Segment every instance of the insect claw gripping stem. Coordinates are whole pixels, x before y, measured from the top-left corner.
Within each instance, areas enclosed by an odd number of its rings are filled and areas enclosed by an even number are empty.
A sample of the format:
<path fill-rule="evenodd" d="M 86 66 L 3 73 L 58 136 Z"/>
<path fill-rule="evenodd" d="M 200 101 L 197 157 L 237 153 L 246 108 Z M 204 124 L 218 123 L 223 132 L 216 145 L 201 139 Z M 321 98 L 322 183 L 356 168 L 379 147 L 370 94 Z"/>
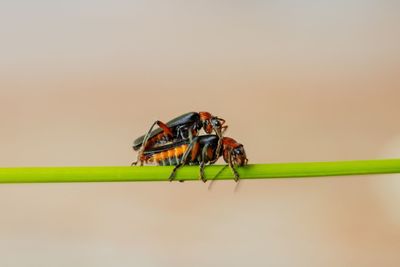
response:
<path fill-rule="evenodd" d="M 200 164 L 200 179 L 205 183 L 207 182 L 207 178 L 206 180 L 204 172 L 205 164 L 206 163 L 202 162 Z"/>
<path fill-rule="evenodd" d="M 179 168 L 183 165 L 181 164 L 179 164 L 175 166 L 172 172 L 169 177 L 169 181 L 172 182 L 175 178 L 176 173 L 178 169 Z"/>
<path fill-rule="evenodd" d="M 237 182 L 238 184 L 239 180 L 239 176 L 236 170 L 234 169 L 233 168 L 234 173 L 235 179 L 234 178 L 235 182 Z"/>
<path fill-rule="evenodd" d="M 234 166 L 232 158 L 233 156 L 231 152 L 229 152 L 228 159 L 229 159 L 228 162 L 230 168 L 234 175 L 234 179 L 236 183 L 237 182 L 239 181 L 239 175 L 237 171 Z"/>
<path fill-rule="evenodd" d="M 234 175 L 234 179 L 236 183 L 237 182 L 239 181 L 239 175 L 237 171 L 234 167 L 235 166 L 230 166 L 231 169 Z"/>
<path fill-rule="evenodd" d="M 175 173 L 174 174 L 175 168 L 173 172 L 174 173 L 171 173 L 168 179 L 171 183 L 174 179 Z"/>

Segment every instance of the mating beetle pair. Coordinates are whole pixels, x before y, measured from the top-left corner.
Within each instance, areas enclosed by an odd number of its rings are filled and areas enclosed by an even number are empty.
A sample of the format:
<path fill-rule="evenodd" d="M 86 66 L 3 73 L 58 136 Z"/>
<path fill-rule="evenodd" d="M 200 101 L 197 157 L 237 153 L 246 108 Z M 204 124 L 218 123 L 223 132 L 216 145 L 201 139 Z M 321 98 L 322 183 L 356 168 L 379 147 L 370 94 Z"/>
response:
<path fill-rule="evenodd" d="M 140 137 L 135 140 L 133 145 L 133 149 L 138 152 L 138 157 L 136 162 L 131 164 L 134 165 L 151 162 L 162 166 L 175 165 L 175 167 L 169 178 L 172 181 L 178 168 L 187 164 L 194 165 L 200 165 L 200 177 L 205 183 L 204 170 L 206 163 L 214 164 L 222 154 L 226 163 L 228 163 L 235 177 L 238 182 L 239 176 L 234 166 L 244 166 L 248 162 L 243 146 L 230 137 L 223 137 L 223 134 L 227 128 L 223 119 L 213 116 L 208 112 L 191 112 L 180 116 L 166 123 L 159 121 L 154 122 L 147 134 Z M 207 135 L 199 135 L 199 131 L 203 128 Z M 160 128 L 153 130 L 156 124 Z"/>

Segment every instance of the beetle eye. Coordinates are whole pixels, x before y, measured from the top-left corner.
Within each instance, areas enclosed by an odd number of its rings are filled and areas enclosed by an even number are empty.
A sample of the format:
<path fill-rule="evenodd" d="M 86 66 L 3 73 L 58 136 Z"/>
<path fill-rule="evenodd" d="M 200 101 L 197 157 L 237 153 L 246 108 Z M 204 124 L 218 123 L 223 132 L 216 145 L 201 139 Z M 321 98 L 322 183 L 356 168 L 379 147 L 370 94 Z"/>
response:
<path fill-rule="evenodd" d="M 238 147 L 233 150 L 234 154 L 238 155 L 243 154 L 243 147 Z"/>
<path fill-rule="evenodd" d="M 211 124 L 215 127 L 219 127 L 220 125 L 220 123 L 218 119 L 217 118 L 213 118 L 212 120 L 211 118 Z"/>

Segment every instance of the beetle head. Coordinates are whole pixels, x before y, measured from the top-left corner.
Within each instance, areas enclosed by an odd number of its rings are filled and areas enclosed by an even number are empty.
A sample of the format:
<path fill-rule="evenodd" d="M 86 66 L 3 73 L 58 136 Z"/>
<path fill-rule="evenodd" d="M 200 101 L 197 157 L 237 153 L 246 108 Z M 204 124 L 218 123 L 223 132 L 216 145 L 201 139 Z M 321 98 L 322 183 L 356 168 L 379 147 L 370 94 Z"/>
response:
<path fill-rule="evenodd" d="M 213 116 L 208 112 L 200 112 L 200 120 L 202 123 L 204 131 L 208 134 L 211 134 L 214 130 L 217 135 L 221 138 L 224 130 L 226 130 L 227 126 L 223 126 L 224 122 L 226 121 L 222 119 L 215 116 Z"/>
<path fill-rule="evenodd" d="M 242 166 L 247 165 L 248 160 L 244 149 L 243 145 L 237 142 L 233 139 L 228 137 L 223 137 L 222 140 L 223 151 L 223 155 L 225 162 L 229 163 L 230 160 L 234 165 L 238 166 Z"/>

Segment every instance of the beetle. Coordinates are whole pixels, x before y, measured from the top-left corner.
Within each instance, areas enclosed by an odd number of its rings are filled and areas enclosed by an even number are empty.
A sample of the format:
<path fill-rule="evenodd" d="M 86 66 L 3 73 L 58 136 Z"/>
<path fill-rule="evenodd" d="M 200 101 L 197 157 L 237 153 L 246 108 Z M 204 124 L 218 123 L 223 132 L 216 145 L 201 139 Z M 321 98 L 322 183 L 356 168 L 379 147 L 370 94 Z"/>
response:
<path fill-rule="evenodd" d="M 235 181 L 239 181 L 239 175 L 235 167 L 247 165 L 248 160 L 243 145 L 231 138 L 227 137 L 220 137 L 216 135 L 204 135 L 194 137 L 192 141 L 188 139 L 181 140 L 176 142 L 156 147 L 153 147 L 144 151 L 143 156 L 144 162 L 149 163 L 148 162 L 163 166 L 176 165 L 169 178 L 170 181 L 174 180 L 175 174 L 179 168 L 185 165 L 200 165 L 200 179 L 205 183 L 204 169 L 207 163 L 212 164 L 216 162 L 221 155 L 228 164 L 234 175 Z M 219 142 L 222 145 L 219 147 Z"/>
<path fill-rule="evenodd" d="M 207 134 L 210 134 L 214 131 L 221 139 L 223 132 L 229 127 L 225 125 L 225 120 L 217 117 L 208 112 L 190 112 L 177 117 L 166 123 L 164 123 L 158 120 L 153 123 L 146 135 L 141 136 L 134 141 L 133 148 L 135 151 L 139 151 L 137 161 L 132 163 L 133 166 L 140 162 L 143 166 L 143 152 L 150 148 L 155 147 L 177 141 L 187 139 L 192 140 L 194 136 L 198 136 L 198 134 L 202 127 Z M 159 128 L 152 130 L 157 124 Z"/>

